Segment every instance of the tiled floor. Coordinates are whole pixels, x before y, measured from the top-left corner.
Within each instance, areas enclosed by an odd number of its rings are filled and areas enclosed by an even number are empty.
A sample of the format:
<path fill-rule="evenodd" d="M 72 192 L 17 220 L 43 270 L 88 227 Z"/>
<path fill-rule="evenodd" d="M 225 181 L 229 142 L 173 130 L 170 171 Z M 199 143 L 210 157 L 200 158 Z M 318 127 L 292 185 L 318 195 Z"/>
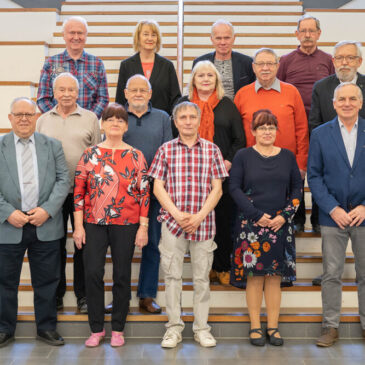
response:
<path fill-rule="evenodd" d="M 285 345 L 277 348 L 269 345 L 261 348 L 251 346 L 247 340 L 219 340 L 217 347 L 207 349 L 201 347 L 192 340 L 185 340 L 174 349 L 161 349 L 159 339 L 128 339 L 125 346 L 117 349 L 111 348 L 108 342 L 95 349 L 84 348 L 84 339 L 67 339 L 65 347 L 53 347 L 28 338 L 18 338 L 15 343 L 0 349 L 0 365 L 100 365 L 104 364 L 133 365 L 240 365 L 251 364 L 290 365 L 363 365 L 365 361 L 365 342 L 361 340 L 342 340 L 330 348 L 319 348 L 314 345 L 314 340 L 286 340 Z"/>

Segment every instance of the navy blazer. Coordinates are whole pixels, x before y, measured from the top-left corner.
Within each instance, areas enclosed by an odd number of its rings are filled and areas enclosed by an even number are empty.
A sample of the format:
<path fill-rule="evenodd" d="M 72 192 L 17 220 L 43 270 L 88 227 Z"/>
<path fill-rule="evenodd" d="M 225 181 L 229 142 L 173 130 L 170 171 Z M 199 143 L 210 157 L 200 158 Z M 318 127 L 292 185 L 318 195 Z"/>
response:
<path fill-rule="evenodd" d="M 349 162 L 338 122 L 337 117 L 313 130 L 311 137 L 307 169 L 308 175 L 308 183 L 313 196 L 319 207 L 319 221 L 321 225 L 328 226 L 337 226 L 328 213 L 335 207 L 339 206 L 348 212 L 350 206 L 365 205 L 365 120 L 359 116 L 356 148 L 352 168 Z M 365 227 L 365 221 L 360 225 Z"/>
<path fill-rule="evenodd" d="M 55 139 L 36 132 L 34 132 L 38 169 L 39 193 L 38 206 L 46 210 L 50 216 L 44 224 L 36 228 L 37 237 L 41 241 L 51 241 L 59 239 L 64 235 L 62 212 L 62 206 L 69 191 L 70 185 L 69 173 L 62 147 L 61 142 Z M 0 244 L 16 244 L 21 242 L 23 229 L 12 226 L 7 220 L 10 214 L 15 210 L 21 210 L 21 196 L 18 175 L 15 144 L 13 131 L 0 138 Z"/>
<path fill-rule="evenodd" d="M 169 60 L 155 53 L 155 59 L 151 75 L 149 81 L 152 87 L 152 93 L 151 102 L 153 107 L 159 109 L 163 110 L 170 115 L 176 101 L 181 97 L 181 93 L 175 69 L 173 63 Z M 139 53 L 137 53 L 121 62 L 120 67 L 115 101 L 124 106 L 127 101 L 124 94 L 124 90 L 127 82 L 130 77 L 136 74 L 144 75 Z"/>
<path fill-rule="evenodd" d="M 235 95 L 239 89 L 255 81 L 256 79 L 255 75 L 252 68 L 252 62 L 253 62 L 252 58 L 246 55 L 233 51 L 232 52 L 232 67 L 233 71 L 234 91 Z M 201 56 L 197 58 L 193 61 L 193 68 L 197 62 L 204 60 L 208 60 L 214 63 L 215 53 L 217 52 L 212 52 Z"/>

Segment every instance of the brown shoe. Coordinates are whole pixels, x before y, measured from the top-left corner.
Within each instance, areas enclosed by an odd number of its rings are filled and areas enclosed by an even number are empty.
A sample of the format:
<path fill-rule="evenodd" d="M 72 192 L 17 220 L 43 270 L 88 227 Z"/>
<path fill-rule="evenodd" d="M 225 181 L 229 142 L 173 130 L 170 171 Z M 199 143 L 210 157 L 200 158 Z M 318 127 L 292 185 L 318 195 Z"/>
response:
<path fill-rule="evenodd" d="M 217 272 L 215 270 L 211 269 L 209 274 L 209 278 L 210 282 L 217 282 L 218 280 Z"/>
<path fill-rule="evenodd" d="M 161 313 L 161 307 L 155 302 L 153 298 L 140 298 L 139 303 L 139 308 L 150 313 L 152 313 L 156 314 Z"/>
<path fill-rule="evenodd" d="M 230 284 L 230 273 L 228 272 L 217 272 L 218 279 L 221 285 L 225 285 L 226 286 Z"/>
<path fill-rule="evenodd" d="M 338 337 L 338 329 L 329 327 L 325 328 L 322 328 L 321 335 L 317 340 L 316 343 L 317 346 L 323 347 L 327 347 L 331 346 L 337 341 Z"/>

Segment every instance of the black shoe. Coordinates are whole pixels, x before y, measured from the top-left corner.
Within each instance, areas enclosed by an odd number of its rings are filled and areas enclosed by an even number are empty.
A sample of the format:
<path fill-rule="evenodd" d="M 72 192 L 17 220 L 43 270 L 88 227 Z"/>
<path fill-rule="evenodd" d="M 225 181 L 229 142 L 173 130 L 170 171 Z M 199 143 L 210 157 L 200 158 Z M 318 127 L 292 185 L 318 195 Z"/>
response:
<path fill-rule="evenodd" d="M 105 308 L 104 313 L 107 314 L 111 314 L 113 309 L 113 302 L 110 302 Z"/>
<path fill-rule="evenodd" d="M 0 336 L 0 348 L 3 347 L 7 346 L 9 343 L 15 340 L 14 336 L 7 333 L 2 333 L 1 331 Z"/>
<path fill-rule="evenodd" d="M 313 232 L 316 233 L 321 233 L 320 225 L 318 224 L 313 224 L 312 227 Z"/>
<path fill-rule="evenodd" d="M 321 274 L 320 276 L 316 277 L 312 280 L 312 285 L 315 286 L 321 286 L 322 276 Z"/>
<path fill-rule="evenodd" d="M 294 231 L 295 233 L 304 232 L 304 224 L 300 223 L 296 223 L 294 226 Z"/>
<path fill-rule="evenodd" d="M 63 302 L 63 298 L 61 297 L 56 297 L 56 303 L 57 311 L 62 310 L 64 307 Z"/>
<path fill-rule="evenodd" d="M 55 331 L 39 331 L 38 330 L 36 339 L 44 342 L 50 345 L 55 346 L 59 346 L 64 345 L 64 339 Z"/>
<path fill-rule="evenodd" d="M 252 329 L 249 331 L 249 335 L 251 335 L 251 333 L 257 333 L 261 335 L 261 337 L 255 338 L 251 338 L 253 337 L 249 336 L 250 343 L 255 346 L 264 346 L 266 342 L 263 331 L 261 328 L 255 328 L 257 329 Z"/>
<path fill-rule="evenodd" d="M 88 309 L 87 304 L 86 297 L 82 297 L 82 298 L 77 299 L 77 307 L 80 313 L 82 314 L 86 314 L 88 313 Z"/>
<path fill-rule="evenodd" d="M 267 328 L 266 332 L 267 334 L 268 340 L 269 338 L 269 343 L 274 346 L 282 346 L 284 342 L 284 340 L 280 337 L 281 338 L 273 336 L 280 331 L 277 329 L 279 328 Z M 269 335 L 269 331 L 272 331 L 271 335 L 270 333 Z"/>

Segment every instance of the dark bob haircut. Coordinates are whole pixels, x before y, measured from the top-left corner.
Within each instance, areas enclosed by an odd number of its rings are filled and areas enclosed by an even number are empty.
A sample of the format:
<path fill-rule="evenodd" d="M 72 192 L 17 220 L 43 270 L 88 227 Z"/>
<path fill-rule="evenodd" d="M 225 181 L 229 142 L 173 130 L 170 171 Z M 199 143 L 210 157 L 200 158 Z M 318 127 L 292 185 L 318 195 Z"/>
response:
<path fill-rule="evenodd" d="M 278 127 L 278 122 L 276 117 L 270 110 L 266 109 L 260 109 L 253 113 L 252 124 L 251 122 L 251 127 L 254 131 L 259 127 L 265 125 L 274 125 L 277 129 Z"/>
<path fill-rule="evenodd" d="M 108 119 L 109 118 L 115 117 L 119 119 L 123 119 L 127 124 L 128 122 L 128 114 L 123 106 L 117 103 L 110 103 L 104 110 L 101 117 L 102 121 L 104 121 Z"/>

